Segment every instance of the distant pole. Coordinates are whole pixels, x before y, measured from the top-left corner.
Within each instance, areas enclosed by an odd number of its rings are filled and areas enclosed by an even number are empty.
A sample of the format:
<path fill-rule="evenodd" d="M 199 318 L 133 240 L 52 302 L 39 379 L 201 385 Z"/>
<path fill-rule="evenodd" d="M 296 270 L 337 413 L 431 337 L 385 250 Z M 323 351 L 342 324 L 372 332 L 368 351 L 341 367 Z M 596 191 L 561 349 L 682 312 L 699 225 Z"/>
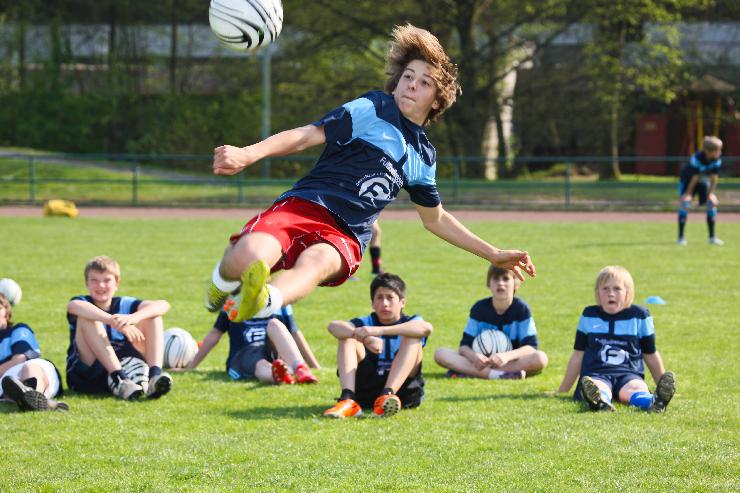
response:
<path fill-rule="evenodd" d="M 273 50 L 271 44 L 263 49 L 261 57 L 263 105 L 262 114 L 262 127 L 261 138 L 265 139 L 270 136 L 271 127 L 271 58 Z M 262 173 L 262 179 L 270 179 L 270 171 L 271 163 L 269 158 L 263 160 Z"/>

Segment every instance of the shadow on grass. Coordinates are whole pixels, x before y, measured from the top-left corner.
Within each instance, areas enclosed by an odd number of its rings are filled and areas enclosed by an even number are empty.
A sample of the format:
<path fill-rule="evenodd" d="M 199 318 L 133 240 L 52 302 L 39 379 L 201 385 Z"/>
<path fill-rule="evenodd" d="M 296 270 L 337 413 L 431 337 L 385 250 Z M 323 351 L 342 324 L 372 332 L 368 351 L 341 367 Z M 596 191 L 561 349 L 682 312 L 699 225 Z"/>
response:
<path fill-rule="evenodd" d="M 589 243 L 579 243 L 571 246 L 571 248 L 576 249 L 611 247 L 636 247 L 651 246 L 664 247 L 669 245 L 671 246 L 675 246 L 675 242 L 659 241 L 635 241 L 631 242 L 611 242 Z"/>
<path fill-rule="evenodd" d="M 470 396 L 454 396 L 436 397 L 435 400 L 439 401 L 454 402 L 477 401 L 486 401 L 502 399 L 529 400 L 535 400 L 544 399 L 548 400 L 557 399 L 560 397 L 554 397 L 546 393 L 528 393 L 524 394 L 516 393 L 492 393 L 491 394 Z"/>
<path fill-rule="evenodd" d="M 287 406 L 273 406 L 253 407 L 243 410 L 226 412 L 227 415 L 233 418 L 251 420 L 299 419 L 315 417 L 320 417 L 327 406 Z"/>

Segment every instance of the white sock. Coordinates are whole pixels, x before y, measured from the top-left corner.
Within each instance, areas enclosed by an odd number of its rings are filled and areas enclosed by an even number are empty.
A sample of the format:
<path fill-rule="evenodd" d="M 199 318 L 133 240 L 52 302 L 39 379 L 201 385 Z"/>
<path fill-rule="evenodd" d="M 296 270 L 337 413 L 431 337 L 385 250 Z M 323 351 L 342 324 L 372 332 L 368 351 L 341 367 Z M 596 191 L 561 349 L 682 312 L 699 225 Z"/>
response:
<path fill-rule="evenodd" d="M 265 318 L 274 314 L 282 308 L 284 297 L 278 288 L 268 283 L 267 286 L 269 293 L 268 299 L 266 304 L 255 316 L 255 318 Z"/>
<path fill-rule="evenodd" d="M 494 369 L 490 369 L 488 379 L 499 379 L 504 373 L 504 371 Z"/>
<path fill-rule="evenodd" d="M 238 281 L 228 281 L 222 278 L 220 274 L 220 269 L 221 261 L 215 267 L 212 274 L 212 280 L 218 289 L 224 292 L 229 293 L 233 292 L 241 286 L 241 282 L 237 280 Z"/>

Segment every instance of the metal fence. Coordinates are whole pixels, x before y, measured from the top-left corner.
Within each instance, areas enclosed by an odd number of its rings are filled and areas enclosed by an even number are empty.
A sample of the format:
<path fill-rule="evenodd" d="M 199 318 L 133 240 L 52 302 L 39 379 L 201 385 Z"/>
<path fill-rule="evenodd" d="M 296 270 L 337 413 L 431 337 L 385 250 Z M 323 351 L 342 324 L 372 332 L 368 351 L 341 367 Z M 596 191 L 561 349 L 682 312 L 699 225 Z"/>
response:
<path fill-rule="evenodd" d="M 0 154 L 0 204 L 38 204 L 51 199 L 65 199 L 88 205 L 173 206 L 265 206 L 313 167 L 315 157 L 294 157 L 265 160 L 232 177 L 218 177 L 210 173 L 212 156 L 93 154 L 76 155 L 32 154 Z M 682 157 L 650 157 L 632 156 L 620 158 L 620 168 L 623 174 L 619 180 L 598 180 L 601 167 L 611 167 L 611 158 L 607 156 L 556 156 L 552 157 L 520 157 L 504 162 L 492 163 L 480 157 L 439 157 L 437 167 L 437 184 L 445 206 L 506 209 L 590 209 L 667 210 L 675 208 L 677 196 L 677 175 L 687 159 Z M 740 178 L 732 177 L 734 168 L 740 157 L 724 157 L 718 195 L 722 210 L 740 210 Z M 485 167 L 496 164 L 500 176 L 516 174 L 516 178 L 500 178 L 493 180 L 465 177 L 482 175 Z M 408 195 L 401 193 L 397 201 L 399 205 L 409 204 Z"/>

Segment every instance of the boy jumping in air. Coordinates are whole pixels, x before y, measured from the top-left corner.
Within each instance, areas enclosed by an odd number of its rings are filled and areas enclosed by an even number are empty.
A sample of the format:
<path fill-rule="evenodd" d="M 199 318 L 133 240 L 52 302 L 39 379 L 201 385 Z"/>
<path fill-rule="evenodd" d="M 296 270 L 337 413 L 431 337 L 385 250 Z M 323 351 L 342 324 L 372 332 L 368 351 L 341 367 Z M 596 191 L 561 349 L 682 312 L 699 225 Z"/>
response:
<path fill-rule="evenodd" d="M 426 229 L 448 242 L 485 259 L 495 265 L 511 270 L 523 280 L 519 267 L 533 277 L 536 270 L 526 251 L 500 250 L 473 234 L 442 207 L 435 181 L 436 153 L 425 132 L 424 126 L 437 118 L 453 104 L 460 89 L 456 79 L 457 70 L 434 35 L 411 25 L 396 26 L 387 59 L 389 77 L 385 86 L 386 92 L 370 92 L 333 110 L 312 124 L 279 133 L 253 145 L 242 148 L 227 145 L 215 148 L 213 167 L 214 174 L 232 175 L 263 158 L 291 154 L 317 145 L 326 144 L 323 153 L 311 171 L 277 199 L 273 206 L 250 220 L 239 233 L 233 235 L 221 261 L 214 268 L 205 303 L 209 311 L 219 311 L 231 292 L 239 291 L 236 321 L 272 315 L 287 303 L 292 303 L 308 295 L 318 285 L 336 286 L 346 281 L 357 269 L 371 234 L 371 226 L 383 209 L 395 199 L 401 188 L 407 190 Z M 270 272 L 285 271 L 268 284 Z"/>

